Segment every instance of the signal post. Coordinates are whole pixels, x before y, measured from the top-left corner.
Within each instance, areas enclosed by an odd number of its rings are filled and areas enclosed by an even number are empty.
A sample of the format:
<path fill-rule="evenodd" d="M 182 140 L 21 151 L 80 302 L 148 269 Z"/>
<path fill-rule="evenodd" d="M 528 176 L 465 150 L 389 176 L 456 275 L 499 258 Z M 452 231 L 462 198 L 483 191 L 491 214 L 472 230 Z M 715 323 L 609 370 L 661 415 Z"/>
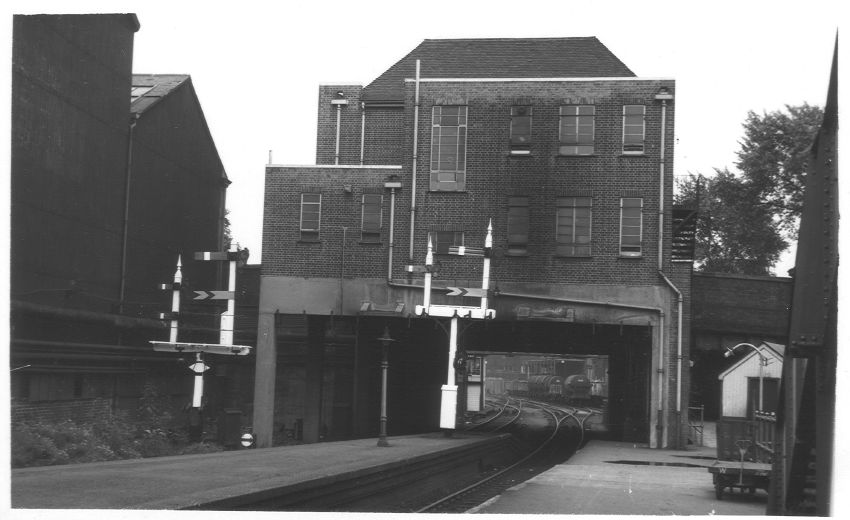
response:
<path fill-rule="evenodd" d="M 457 388 L 455 377 L 455 359 L 457 355 L 458 321 L 459 317 L 475 319 L 495 319 L 495 309 L 488 309 L 488 293 L 492 244 L 492 222 L 489 221 L 484 249 L 468 248 L 463 246 L 450 248 L 450 254 L 462 256 L 483 256 L 484 262 L 482 288 L 447 287 L 449 296 L 458 296 L 481 297 L 481 303 L 479 307 L 469 306 L 439 305 L 431 304 L 431 287 L 433 267 L 433 251 L 430 235 L 428 240 L 425 264 L 425 275 L 423 304 L 415 306 L 415 313 L 420 316 L 441 317 L 450 317 L 448 368 L 447 366 L 447 383 L 441 387 L 442 392 L 440 418 L 440 427 L 449 433 L 456 428 Z"/>

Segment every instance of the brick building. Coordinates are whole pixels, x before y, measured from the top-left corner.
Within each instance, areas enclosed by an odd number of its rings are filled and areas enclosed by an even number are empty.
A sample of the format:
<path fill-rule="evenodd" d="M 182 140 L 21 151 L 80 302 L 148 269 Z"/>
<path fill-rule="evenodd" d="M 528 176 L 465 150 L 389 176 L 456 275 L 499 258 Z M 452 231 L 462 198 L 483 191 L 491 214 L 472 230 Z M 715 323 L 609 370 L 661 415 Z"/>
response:
<path fill-rule="evenodd" d="M 134 14 L 15 16 L 13 21 L 11 208 L 11 319 L 10 352 L 13 418 L 87 418 L 117 410 L 134 411 L 145 382 L 152 382 L 182 406 L 192 390 L 191 372 L 172 355 L 154 352 L 148 340 L 169 338 L 165 323 L 155 319 L 159 312 L 170 310 L 171 295 L 156 286 L 172 280 L 178 255 L 183 252 L 183 272 L 187 285 L 207 289 L 221 287 L 221 272 L 214 266 L 191 262 L 192 250 L 221 250 L 227 177 L 188 76 L 132 75 L 133 40 L 140 23 Z M 218 335 L 218 320 L 209 307 L 198 307 L 187 319 L 183 338 L 209 341 Z"/>
<path fill-rule="evenodd" d="M 672 166 L 675 103 L 673 79 L 640 79 L 595 38 L 426 40 L 368 85 L 324 85 L 319 88 L 316 166 L 267 165 L 266 177 L 254 416 L 259 446 L 271 445 L 278 433 L 298 429 L 308 441 L 375 434 L 378 418 L 380 349 L 376 340 L 386 326 L 396 341 L 390 349 L 389 426 L 391 435 L 438 429 L 441 384 L 446 383 L 448 340 L 442 321 L 413 314 L 423 299 L 423 269 L 429 235 L 435 247 L 434 302 L 477 305 L 478 299 L 447 296 L 445 287 L 481 287 L 482 259 L 448 254 L 452 246 L 482 248 L 490 221 L 493 231 L 489 305 L 497 312 L 494 320 L 463 320 L 459 351 L 600 355 L 609 357 L 610 396 L 607 422 L 615 437 L 662 447 L 681 446 L 686 436 L 689 340 L 691 263 L 672 261 Z"/>

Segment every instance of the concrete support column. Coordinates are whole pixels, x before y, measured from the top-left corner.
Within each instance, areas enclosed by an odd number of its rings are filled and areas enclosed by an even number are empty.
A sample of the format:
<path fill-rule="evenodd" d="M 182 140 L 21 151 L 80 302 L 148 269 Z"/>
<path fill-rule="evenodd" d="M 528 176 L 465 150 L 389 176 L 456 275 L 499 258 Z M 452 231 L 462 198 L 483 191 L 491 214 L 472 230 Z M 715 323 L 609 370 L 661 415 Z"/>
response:
<path fill-rule="evenodd" d="M 308 316 L 308 330 L 305 377 L 306 375 L 305 389 L 303 435 L 304 442 L 310 443 L 319 441 L 322 424 L 321 415 L 324 372 L 323 368 L 325 327 L 326 321 L 324 317 L 318 316 Z"/>
<path fill-rule="evenodd" d="M 253 416 L 253 432 L 255 436 L 257 448 L 271 448 L 274 420 L 277 350 L 276 335 L 276 314 L 260 312 L 258 319 L 258 338 L 256 354 L 255 381 Z"/>

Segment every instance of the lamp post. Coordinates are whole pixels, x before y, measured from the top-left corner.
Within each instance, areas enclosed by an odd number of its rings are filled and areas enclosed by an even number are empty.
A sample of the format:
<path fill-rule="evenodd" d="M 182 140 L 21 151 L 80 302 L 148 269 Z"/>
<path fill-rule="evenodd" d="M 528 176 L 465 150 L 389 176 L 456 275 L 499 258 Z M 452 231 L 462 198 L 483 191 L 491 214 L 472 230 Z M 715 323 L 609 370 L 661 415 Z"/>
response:
<path fill-rule="evenodd" d="M 767 357 L 762 352 L 762 348 L 753 345 L 749 343 L 740 343 L 730 348 L 727 346 L 727 350 L 724 354 L 724 357 L 731 357 L 736 349 L 743 346 L 749 347 L 755 351 L 759 356 L 759 411 L 763 411 L 763 394 L 764 368 L 767 364 Z"/>
<path fill-rule="evenodd" d="M 381 402 L 380 431 L 377 446 L 382 447 L 388 447 L 389 445 L 386 436 L 387 410 L 387 373 L 389 364 L 388 361 L 388 346 L 395 341 L 389 334 L 388 328 L 385 324 L 383 335 L 376 340 L 381 343 L 382 349 L 382 364 L 381 362 L 382 374 Z"/>

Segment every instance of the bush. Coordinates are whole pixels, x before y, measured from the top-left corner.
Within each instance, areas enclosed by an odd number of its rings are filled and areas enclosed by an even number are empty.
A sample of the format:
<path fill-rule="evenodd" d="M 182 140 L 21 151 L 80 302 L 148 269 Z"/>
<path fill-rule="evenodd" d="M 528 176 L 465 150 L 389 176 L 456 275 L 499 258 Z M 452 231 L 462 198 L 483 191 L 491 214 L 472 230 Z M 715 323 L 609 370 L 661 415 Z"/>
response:
<path fill-rule="evenodd" d="M 213 443 L 189 443 L 184 419 L 173 414 L 174 407 L 169 397 L 161 395 L 155 385 L 145 384 L 136 419 L 132 420 L 124 415 L 115 415 L 86 424 L 80 424 L 69 419 L 56 422 L 38 421 L 21 421 L 11 424 L 12 468 L 103 461 L 172 455 L 210 453 L 222 451 L 222 447 Z"/>

